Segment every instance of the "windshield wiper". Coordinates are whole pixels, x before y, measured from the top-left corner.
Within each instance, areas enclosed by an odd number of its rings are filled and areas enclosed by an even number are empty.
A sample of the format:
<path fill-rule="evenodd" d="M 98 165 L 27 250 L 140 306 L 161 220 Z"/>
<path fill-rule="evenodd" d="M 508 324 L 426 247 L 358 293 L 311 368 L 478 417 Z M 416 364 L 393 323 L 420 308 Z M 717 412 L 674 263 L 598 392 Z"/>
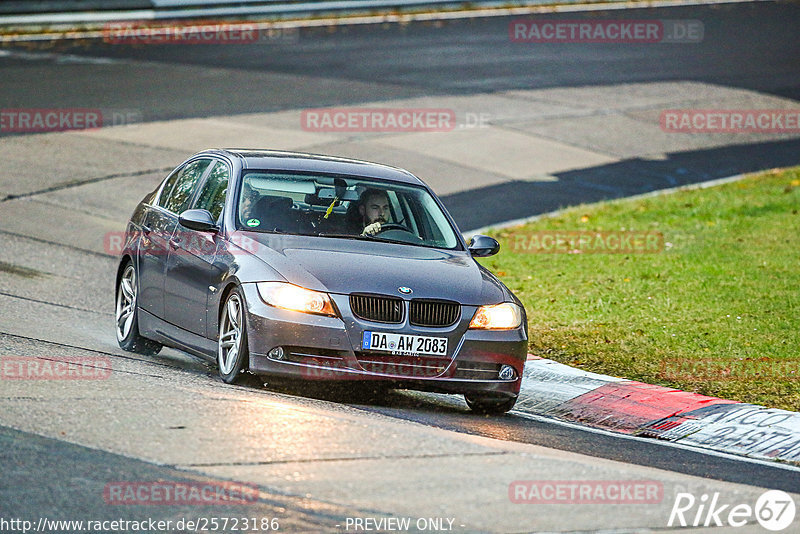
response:
<path fill-rule="evenodd" d="M 377 240 L 383 242 L 415 246 L 424 246 L 424 243 L 413 243 L 408 241 L 404 241 L 386 238 L 378 236 L 373 236 L 372 239 Z"/>
<path fill-rule="evenodd" d="M 321 232 L 317 232 L 319 233 L 311 234 L 320 237 L 331 237 L 335 238 L 356 239 L 363 240 L 372 239 L 372 238 L 358 234 L 344 233 Z"/>
<path fill-rule="evenodd" d="M 379 236 L 367 236 L 359 234 L 335 233 L 320 232 L 312 235 L 320 237 L 326 237 L 350 239 L 360 240 L 377 241 L 395 244 L 414 246 L 419 246 L 429 248 L 437 248 L 432 245 L 429 245 L 423 242 L 419 243 L 415 243 L 399 240 L 386 238 Z"/>

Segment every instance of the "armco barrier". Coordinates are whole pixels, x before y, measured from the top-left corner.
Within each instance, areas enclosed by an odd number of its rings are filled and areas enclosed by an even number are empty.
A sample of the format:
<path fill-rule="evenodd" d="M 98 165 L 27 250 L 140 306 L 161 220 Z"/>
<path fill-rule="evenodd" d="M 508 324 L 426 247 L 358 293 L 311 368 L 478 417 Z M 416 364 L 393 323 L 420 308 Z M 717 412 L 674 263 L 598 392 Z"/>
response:
<path fill-rule="evenodd" d="M 151 0 L 58 0 L 46 1 L 12 0 L 0 2 L 0 14 L 62 13 L 67 12 L 90 11 L 102 10 L 107 11 L 116 10 L 152 9 L 154 5 Z"/>
<path fill-rule="evenodd" d="M 259 17 L 306 16 L 325 13 L 363 13 L 394 12 L 406 9 L 454 7 L 474 8 L 484 5 L 488 7 L 498 7 L 497 0 L 316 0 L 297 1 L 277 0 L 241 0 L 235 1 L 205 0 L 55 0 L 42 2 L 26 2 L 20 1 L 0 2 L 0 26 L 12 27 L 34 25 L 67 24 L 86 24 L 125 20 L 160 20 L 232 17 Z M 586 0 L 517 0 L 513 6 L 532 6 L 557 4 L 581 4 Z M 600 2 L 619 3 L 618 0 L 600 0 Z"/>

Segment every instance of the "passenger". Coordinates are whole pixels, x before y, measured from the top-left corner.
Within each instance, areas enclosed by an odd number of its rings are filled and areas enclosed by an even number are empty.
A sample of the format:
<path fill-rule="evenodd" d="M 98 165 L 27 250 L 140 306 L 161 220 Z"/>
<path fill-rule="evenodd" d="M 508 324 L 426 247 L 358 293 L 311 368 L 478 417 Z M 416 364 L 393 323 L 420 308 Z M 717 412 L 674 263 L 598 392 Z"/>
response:
<path fill-rule="evenodd" d="M 255 211 L 255 205 L 260 197 L 260 193 L 252 187 L 246 182 L 242 186 L 239 209 L 240 219 L 243 223 L 258 215 Z"/>

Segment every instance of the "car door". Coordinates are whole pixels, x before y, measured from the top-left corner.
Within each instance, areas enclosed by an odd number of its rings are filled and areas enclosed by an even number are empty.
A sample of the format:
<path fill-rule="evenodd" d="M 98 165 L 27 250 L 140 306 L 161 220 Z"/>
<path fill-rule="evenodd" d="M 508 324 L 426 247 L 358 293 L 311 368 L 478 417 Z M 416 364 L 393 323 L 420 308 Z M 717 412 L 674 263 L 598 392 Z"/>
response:
<path fill-rule="evenodd" d="M 179 210 L 188 203 L 199 179 L 210 165 L 210 159 L 200 159 L 188 163 L 175 170 L 167 179 L 156 203 L 148 209 L 142 224 L 142 237 L 140 245 L 139 266 L 140 308 L 160 318 L 165 318 L 164 280 L 170 248 L 170 242 L 178 224 L 178 216 L 175 210 Z"/>
<path fill-rule="evenodd" d="M 225 271 L 225 267 L 217 264 L 217 250 L 220 244 L 220 236 L 214 232 L 198 232 L 179 225 L 173 237 L 167 267 L 164 290 L 166 321 L 198 335 L 207 336 L 207 305 L 211 286 L 215 288 Z M 225 202 L 231 170 L 227 164 L 222 161 L 216 161 L 207 175 L 192 206 L 193 209 L 204 209 L 210 212 L 214 220 L 220 225 Z"/>
<path fill-rule="evenodd" d="M 163 207 L 184 166 L 175 169 L 167 178 L 153 204 L 147 207 L 141 223 L 141 235 L 137 254 L 138 264 L 139 292 L 138 304 L 140 308 L 158 317 L 163 318 L 164 305 L 163 292 L 163 280 L 166 256 L 168 251 L 167 242 L 174 228 L 170 228 L 168 214 Z"/>

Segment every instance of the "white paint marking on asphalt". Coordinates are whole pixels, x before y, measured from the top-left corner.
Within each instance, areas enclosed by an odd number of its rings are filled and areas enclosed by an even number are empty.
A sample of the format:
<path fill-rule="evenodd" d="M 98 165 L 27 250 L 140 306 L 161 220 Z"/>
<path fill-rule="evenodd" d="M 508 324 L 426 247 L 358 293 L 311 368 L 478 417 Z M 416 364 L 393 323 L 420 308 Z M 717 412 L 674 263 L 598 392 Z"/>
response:
<path fill-rule="evenodd" d="M 110 58 L 91 56 L 82 56 L 71 54 L 61 54 L 50 52 L 44 52 L 12 51 L 4 50 L 0 52 L 0 56 L 35 61 L 42 61 L 51 60 L 60 64 L 114 64 L 118 63 L 133 62 L 130 60 L 121 60 Z"/>
<path fill-rule="evenodd" d="M 510 410 L 510 414 L 544 423 L 548 423 L 569 428 L 617 438 L 660 445 L 721 458 L 755 464 L 762 466 L 776 468 L 800 473 L 800 467 L 796 466 L 768 461 L 732 454 L 717 451 L 696 446 L 683 445 L 683 444 L 623 434 L 581 425 L 548 417 L 522 412 L 515 410 Z"/>
<path fill-rule="evenodd" d="M 56 55 L 55 59 L 56 63 L 63 64 L 114 64 L 119 62 L 111 58 L 83 56 L 69 54 L 67 55 Z"/>

